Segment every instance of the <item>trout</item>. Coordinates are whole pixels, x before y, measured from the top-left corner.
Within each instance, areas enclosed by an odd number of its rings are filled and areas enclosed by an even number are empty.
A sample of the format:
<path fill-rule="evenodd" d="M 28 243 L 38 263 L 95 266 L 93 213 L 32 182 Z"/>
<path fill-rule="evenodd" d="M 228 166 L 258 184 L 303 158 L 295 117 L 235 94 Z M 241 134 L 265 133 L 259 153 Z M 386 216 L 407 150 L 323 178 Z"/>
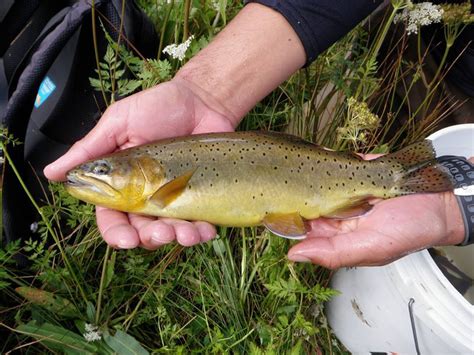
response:
<path fill-rule="evenodd" d="M 295 136 L 270 132 L 235 132 L 203 134 L 162 140 L 120 151 L 96 160 L 85 162 L 67 173 L 66 189 L 70 194 L 83 201 L 121 211 L 154 216 L 206 221 L 217 225 L 238 227 L 264 225 L 271 231 L 280 236 L 296 239 L 303 238 L 307 232 L 304 221 L 321 217 L 345 219 L 363 215 L 373 207 L 367 202 L 373 198 L 385 199 L 419 192 L 439 192 L 453 189 L 453 182 L 448 172 L 436 163 L 435 154 L 431 141 L 425 140 L 407 147 L 397 152 L 369 161 L 363 160 L 354 154 L 327 150 Z"/>

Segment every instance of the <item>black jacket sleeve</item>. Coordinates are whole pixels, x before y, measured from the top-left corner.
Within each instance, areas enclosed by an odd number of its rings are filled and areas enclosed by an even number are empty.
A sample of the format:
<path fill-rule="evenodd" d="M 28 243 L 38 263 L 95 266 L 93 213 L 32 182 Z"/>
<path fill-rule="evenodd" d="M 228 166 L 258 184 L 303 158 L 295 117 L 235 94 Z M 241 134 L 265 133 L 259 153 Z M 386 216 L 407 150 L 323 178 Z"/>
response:
<path fill-rule="evenodd" d="M 306 65 L 315 60 L 318 55 L 346 34 L 380 5 L 384 1 L 380 0 L 283 0 L 247 0 L 246 3 L 255 2 L 269 7 L 279 12 L 286 18 L 297 34 L 302 42 L 306 53 L 307 58 Z"/>

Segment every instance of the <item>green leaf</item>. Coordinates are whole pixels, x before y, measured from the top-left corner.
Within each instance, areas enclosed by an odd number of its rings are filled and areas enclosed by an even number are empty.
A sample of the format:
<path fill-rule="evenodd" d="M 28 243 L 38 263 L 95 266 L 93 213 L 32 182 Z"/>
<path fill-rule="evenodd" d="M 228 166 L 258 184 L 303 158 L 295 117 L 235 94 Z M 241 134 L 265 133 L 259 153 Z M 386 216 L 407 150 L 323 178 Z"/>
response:
<path fill-rule="evenodd" d="M 115 264 L 116 258 L 116 252 L 112 250 L 112 254 L 109 260 L 107 260 L 106 271 L 104 282 L 104 287 L 107 288 L 112 280 L 114 275 Z"/>
<path fill-rule="evenodd" d="M 79 313 L 75 306 L 68 300 L 64 298 L 58 296 L 50 292 L 34 288 L 28 287 L 19 287 L 15 289 L 17 293 L 32 303 L 42 307 L 51 312 L 61 316 L 70 317 L 77 317 Z"/>
<path fill-rule="evenodd" d="M 101 85 L 101 81 L 98 79 L 93 78 L 89 78 L 90 85 L 95 89 L 99 89 L 100 91 Z"/>
<path fill-rule="evenodd" d="M 95 344 L 89 343 L 81 336 L 77 334 L 58 326 L 53 325 L 49 323 L 38 324 L 36 321 L 30 321 L 29 323 L 18 326 L 16 330 L 21 333 L 32 337 L 38 340 L 42 344 L 53 350 L 60 351 L 69 354 L 92 354 L 97 353 L 97 348 Z"/>
<path fill-rule="evenodd" d="M 296 355 L 303 354 L 306 352 L 303 350 L 302 343 L 301 339 L 299 339 L 296 344 L 292 347 L 289 354 L 292 355 Z"/>
<path fill-rule="evenodd" d="M 92 302 L 88 301 L 86 304 L 86 311 L 87 319 L 90 321 L 88 322 L 94 323 L 95 319 L 96 308 L 95 307 Z"/>
<path fill-rule="evenodd" d="M 117 331 L 114 336 L 108 334 L 104 334 L 103 338 L 107 345 L 111 347 L 115 351 L 119 354 L 123 355 L 132 354 L 149 354 L 149 352 L 145 349 L 142 346 L 135 338 L 122 331 L 118 330 Z"/>
<path fill-rule="evenodd" d="M 374 148 L 370 153 L 373 154 L 384 154 L 389 153 L 390 149 L 389 145 L 387 144 L 383 144 Z"/>

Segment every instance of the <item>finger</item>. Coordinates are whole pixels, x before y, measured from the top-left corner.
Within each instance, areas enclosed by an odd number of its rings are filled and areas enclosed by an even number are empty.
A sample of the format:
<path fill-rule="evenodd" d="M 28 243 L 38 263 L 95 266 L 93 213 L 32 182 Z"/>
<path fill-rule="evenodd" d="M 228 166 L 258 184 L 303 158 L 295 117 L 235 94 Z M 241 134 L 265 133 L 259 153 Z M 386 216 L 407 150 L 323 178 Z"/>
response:
<path fill-rule="evenodd" d="M 193 222 L 194 226 L 196 227 L 200 237 L 200 242 L 204 243 L 214 238 L 217 234 L 215 226 L 206 222 L 198 221 L 197 222 Z"/>
<path fill-rule="evenodd" d="M 309 238 L 299 243 L 289 250 L 288 257 L 290 260 L 300 262 L 309 262 L 323 266 L 331 269 L 335 269 L 346 266 L 375 265 L 382 265 L 387 263 L 394 259 L 393 253 L 386 252 L 383 246 L 376 242 L 377 236 L 372 235 L 370 231 L 362 231 L 343 234 L 339 234 L 330 238 Z"/>
<path fill-rule="evenodd" d="M 175 231 L 173 226 L 159 219 L 142 216 L 137 216 L 130 219 L 131 223 L 137 228 L 142 246 L 148 249 L 154 250 L 161 246 L 172 242 L 176 240 Z"/>
<path fill-rule="evenodd" d="M 124 143 L 122 135 L 116 132 L 123 132 L 122 122 L 126 120 L 116 119 L 118 109 L 116 105 L 112 105 L 104 114 L 96 126 L 84 137 L 73 145 L 65 154 L 44 168 L 44 174 L 48 179 L 57 181 L 64 180 L 67 172 L 79 164 L 108 153 L 115 151 L 117 147 Z"/>
<path fill-rule="evenodd" d="M 175 219 L 168 218 L 164 218 L 160 220 L 162 221 L 172 227 L 173 227 L 176 238 L 176 241 L 180 244 L 184 246 L 191 246 L 200 243 L 201 239 L 198 229 L 193 223 L 186 221 Z"/>
<path fill-rule="evenodd" d="M 137 247 L 140 243 L 138 232 L 130 223 L 127 214 L 117 211 L 97 206 L 96 208 L 97 224 L 100 232 L 104 239 L 110 246 L 123 249 L 129 249 Z"/>

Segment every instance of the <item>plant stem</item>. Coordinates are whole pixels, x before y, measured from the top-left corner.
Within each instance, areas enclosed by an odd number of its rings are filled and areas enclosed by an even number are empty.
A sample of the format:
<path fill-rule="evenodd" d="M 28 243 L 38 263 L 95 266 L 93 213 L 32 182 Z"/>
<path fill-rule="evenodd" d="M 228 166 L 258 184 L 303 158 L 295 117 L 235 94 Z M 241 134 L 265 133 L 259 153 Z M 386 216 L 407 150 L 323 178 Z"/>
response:
<path fill-rule="evenodd" d="M 189 35 L 189 19 L 191 4 L 191 0 L 185 0 L 184 5 L 184 14 L 183 33 L 183 38 L 182 42 L 184 42 L 188 39 Z"/>
<path fill-rule="evenodd" d="M 100 86 L 102 95 L 106 106 L 109 106 L 109 102 L 107 99 L 103 85 L 103 82 L 101 73 L 99 55 L 98 51 L 97 34 L 96 26 L 95 21 L 96 17 L 95 8 L 95 0 L 92 0 L 91 7 L 91 8 L 92 30 L 94 51 L 96 63 L 97 71 L 101 85 Z"/>
<path fill-rule="evenodd" d="M 98 325 L 100 320 L 100 315 L 102 299 L 104 286 L 107 270 L 107 265 L 109 258 L 109 256 L 111 249 L 109 246 L 107 246 L 102 267 L 101 279 L 100 280 L 99 291 L 97 300 L 96 311 L 95 324 Z"/>
<path fill-rule="evenodd" d="M 41 209 L 34 199 L 24 182 L 14 164 L 3 142 L 0 142 L 0 148 L 3 152 L 7 162 L 13 171 L 24 191 L 27 195 L 29 199 L 37 211 L 45 225 L 48 231 L 53 238 L 60 252 L 65 264 L 67 268 L 74 280 L 84 301 L 87 303 L 88 299 L 80 283 L 78 278 L 73 269 L 57 235 L 53 229 L 50 223 L 43 213 Z"/>
<path fill-rule="evenodd" d="M 157 55 L 157 59 L 159 59 L 162 53 L 164 41 L 165 33 L 170 14 L 174 5 L 174 0 L 171 0 L 167 9 L 163 23 L 161 29 L 160 39 L 158 51 Z"/>

